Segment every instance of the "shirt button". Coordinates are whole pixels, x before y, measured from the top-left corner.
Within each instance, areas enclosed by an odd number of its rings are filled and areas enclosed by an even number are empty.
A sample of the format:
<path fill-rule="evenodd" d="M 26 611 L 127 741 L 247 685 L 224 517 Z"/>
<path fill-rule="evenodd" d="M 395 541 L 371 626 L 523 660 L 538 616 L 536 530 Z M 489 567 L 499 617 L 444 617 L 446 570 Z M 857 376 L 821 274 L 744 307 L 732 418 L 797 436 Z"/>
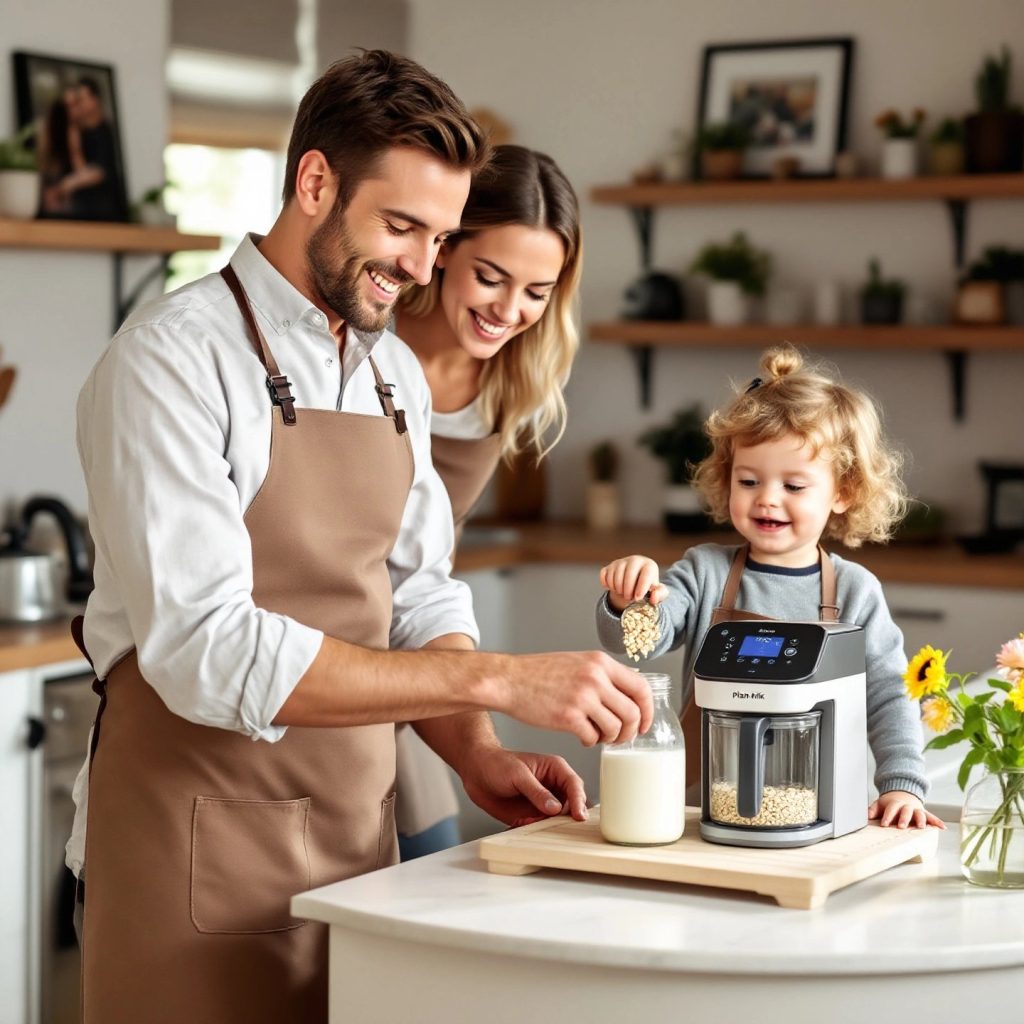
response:
<path fill-rule="evenodd" d="M 286 319 L 282 321 L 282 326 L 285 328 L 289 328 L 291 325 L 291 321 Z"/>
<path fill-rule="evenodd" d="M 313 323 L 318 326 L 323 326 L 325 319 L 322 313 L 317 312 L 313 314 L 312 319 Z"/>
<path fill-rule="evenodd" d="M 325 366 L 329 368 L 333 365 L 333 358 L 329 357 L 328 356 L 325 360 Z"/>

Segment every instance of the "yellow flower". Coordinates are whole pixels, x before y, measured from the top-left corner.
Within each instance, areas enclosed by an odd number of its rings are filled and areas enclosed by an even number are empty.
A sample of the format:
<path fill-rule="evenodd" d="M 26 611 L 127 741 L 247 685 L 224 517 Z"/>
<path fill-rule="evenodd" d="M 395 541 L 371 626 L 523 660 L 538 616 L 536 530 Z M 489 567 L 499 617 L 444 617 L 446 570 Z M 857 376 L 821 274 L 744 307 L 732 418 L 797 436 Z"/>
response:
<path fill-rule="evenodd" d="M 920 700 L 926 696 L 939 693 L 947 689 L 949 681 L 946 671 L 946 662 L 947 654 L 940 649 L 936 649 L 927 644 L 914 657 L 910 662 L 903 678 L 908 693 L 913 700 Z"/>
<path fill-rule="evenodd" d="M 927 727 L 937 733 L 943 733 L 949 730 L 954 720 L 953 708 L 946 696 L 930 697 L 922 703 L 922 718 Z"/>
<path fill-rule="evenodd" d="M 1017 711 L 1024 713 L 1024 679 L 1011 690 L 1007 696 L 1009 701 Z"/>

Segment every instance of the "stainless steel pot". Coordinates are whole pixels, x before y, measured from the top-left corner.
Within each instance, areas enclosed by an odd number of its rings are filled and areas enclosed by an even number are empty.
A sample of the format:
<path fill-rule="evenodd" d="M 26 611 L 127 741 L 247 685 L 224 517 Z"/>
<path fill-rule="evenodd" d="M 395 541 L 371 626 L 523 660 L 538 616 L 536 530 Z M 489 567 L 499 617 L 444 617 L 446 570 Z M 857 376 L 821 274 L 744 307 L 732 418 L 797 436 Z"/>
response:
<path fill-rule="evenodd" d="M 36 497 L 26 502 L 19 522 L 6 530 L 7 541 L 0 549 L 0 621 L 11 623 L 33 623 L 57 618 L 65 614 L 66 602 L 85 601 L 93 585 L 83 531 L 72 513 L 64 503 L 53 497 Z M 68 569 L 66 581 L 59 560 L 52 555 L 34 551 L 25 546 L 35 516 L 43 512 L 51 514 L 57 519 L 67 547 Z"/>

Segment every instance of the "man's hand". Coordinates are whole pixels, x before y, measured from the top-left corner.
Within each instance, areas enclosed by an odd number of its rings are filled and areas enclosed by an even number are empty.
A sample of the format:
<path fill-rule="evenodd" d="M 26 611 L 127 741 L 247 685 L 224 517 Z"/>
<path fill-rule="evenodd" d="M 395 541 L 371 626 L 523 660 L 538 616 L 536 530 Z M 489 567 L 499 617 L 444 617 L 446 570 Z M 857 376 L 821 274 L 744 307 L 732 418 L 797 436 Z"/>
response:
<path fill-rule="evenodd" d="M 566 808 L 575 820 L 587 820 L 586 798 L 582 781 L 563 758 L 557 756 L 510 751 L 496 745 L 478 748 L 461 765 L 461 778 L 467 794 L 475 804 L 497 819 L 512 827 L 529 824 L 560 813 Z"/>
<path fill-rule="evenodd" d="M 507 659 L 509 674 L 498 700 L 491 706 L 526 724 L 571 733 L 589 748 L 599 742 L 620 743 L 629 741 L 648 729 L 653 719 L 653 702 L 648 684 L 636 670 L 624 666 L 602 652 L 593 651 L 514 656 Z"/>

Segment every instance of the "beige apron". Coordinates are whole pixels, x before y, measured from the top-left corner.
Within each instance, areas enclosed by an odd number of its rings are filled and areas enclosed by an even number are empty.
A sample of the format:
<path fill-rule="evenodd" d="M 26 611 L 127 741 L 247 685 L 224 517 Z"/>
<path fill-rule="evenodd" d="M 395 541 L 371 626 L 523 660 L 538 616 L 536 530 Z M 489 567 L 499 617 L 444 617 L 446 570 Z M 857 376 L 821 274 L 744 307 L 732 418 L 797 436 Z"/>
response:
<path fill-rule="evenodd" d="M 739 546 L 734 557 L 720 603 L 713 611 L 711 626 L 726 621 L 750 620 L 773 621 L 770 617 L 735 608 L 741 580 L 749 552 L 749 544 Z M 701 717 L 691 688 L 689 699 L 681 715 L 681 722 L 684 735 L 686 764 L 685 775 L 687 789 L 699 781 L 701 769 Z M 836 600 L 836 585 L 834 567 L 826 552 L 819 545 L 819 555 L 821 574 L 821 599 L 819 611 L 821 622 L 837 622 L 839 609 Z"/>
<path fill-rule="evenodd" d="M 416 835 L 457 814 L 459 807 L 449 768 L 409 726 L 400 726 L 396 733 L 397 762 L 396 817 L 398 832 L 404 836 Z M 496 433 L 481 439 L 465 439 L 431 436 L 432 462 L 446 488 L 451 501 L 457 546 L 466 519 L 492 476 L 500 458 L 500 435 Z"/>
<path fill-rule="evenodd" d="M 109 672 L 95 732 L 88 811 L 83 959 L 83 1024 L 311 1024 L 327 1020 L 327 938 L 325 926 L 292 918 L 288 900 L 297 892 L 395 863 L 397 848 L 393 818 L 394 726 L 386 724 L 349 728 L 289 728 L 279 743 L 255 742 L 241 733 L 197 725 L 172 713 L 142 677 L 133 651 Z M 414 471 L 405 420 L 371 359 L 384 417 L 295 408 L 289 384 L 274 362 L 233 270 L 222 271 L 246 318 L 274 406 L 268 476 L 243 517 L 252 543 L 254 603 L 349 642 L 384 650 L 388 645 L 392 606 L 386 561 L 396 540 Z"/>

